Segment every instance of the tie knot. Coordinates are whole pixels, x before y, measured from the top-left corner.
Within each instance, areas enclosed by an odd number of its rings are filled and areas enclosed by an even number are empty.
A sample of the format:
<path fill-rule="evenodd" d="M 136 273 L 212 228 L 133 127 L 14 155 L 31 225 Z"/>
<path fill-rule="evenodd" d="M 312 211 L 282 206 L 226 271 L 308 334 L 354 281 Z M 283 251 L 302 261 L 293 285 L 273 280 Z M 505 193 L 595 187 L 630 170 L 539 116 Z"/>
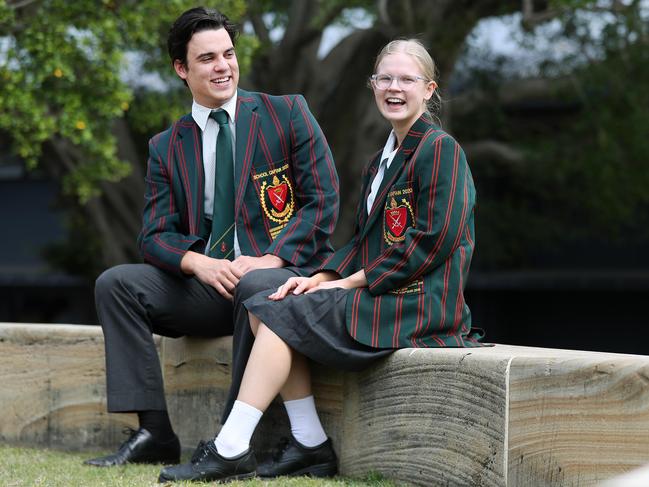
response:
<path fill-rule="evenodd" d="M 228 115 L 226 111 L 224 110 L 219 110 L 215 111 L 210 112 L 210 118 L 214 119 L 219 125 L 220 126 L 226 125 L 228 122 Z"/>

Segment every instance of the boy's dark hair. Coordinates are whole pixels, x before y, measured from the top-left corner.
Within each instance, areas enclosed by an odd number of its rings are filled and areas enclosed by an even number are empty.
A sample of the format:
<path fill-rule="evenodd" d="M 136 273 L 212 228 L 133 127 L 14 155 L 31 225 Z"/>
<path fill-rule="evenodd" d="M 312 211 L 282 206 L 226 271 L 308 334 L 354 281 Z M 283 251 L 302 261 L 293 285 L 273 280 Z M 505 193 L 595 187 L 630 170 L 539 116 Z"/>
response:
<path fill-rule="evenodd" d="M 233 46 L 239 32 L 237 26 L 228 19 L 225 15 L 214 9 L 210 9 L 203 7 L 196 7 L 186 11 L 179 17 L 176 20 L 170 29 L 167 41 L 167 45 L 172 64 L 177 59 L 181 61 L 183 65 L 187 66 L 187 44 L 195 33 L 206 30 L 224 28 L 232 40 Z"/>

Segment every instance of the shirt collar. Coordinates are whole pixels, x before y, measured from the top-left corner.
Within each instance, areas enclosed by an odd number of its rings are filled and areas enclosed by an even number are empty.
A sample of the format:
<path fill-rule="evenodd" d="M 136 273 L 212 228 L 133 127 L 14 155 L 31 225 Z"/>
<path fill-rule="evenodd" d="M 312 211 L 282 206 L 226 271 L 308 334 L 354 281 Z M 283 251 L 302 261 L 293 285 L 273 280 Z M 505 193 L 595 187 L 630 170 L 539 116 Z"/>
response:
<path fill-rule="evenodd" d="M 205 130 L 210 113 L 216 109 L 203 106 L 194 100 L 192 106 L 192 116 L 194 120 L 203 132 Z M 225 110 L 233 123 L 235 119 L 237 95 L 236 90 L 234 96 L 218 108 Z"/>
<path fill-rule="evenodd" d="M 386 168 L 389 168 L 396 153 L 398 149 L 396 137 L 395 131 L 394 133 L 393 129 L 390 133 L 383 150 L 381 157 L 381 161 L 387 158 Z"/>

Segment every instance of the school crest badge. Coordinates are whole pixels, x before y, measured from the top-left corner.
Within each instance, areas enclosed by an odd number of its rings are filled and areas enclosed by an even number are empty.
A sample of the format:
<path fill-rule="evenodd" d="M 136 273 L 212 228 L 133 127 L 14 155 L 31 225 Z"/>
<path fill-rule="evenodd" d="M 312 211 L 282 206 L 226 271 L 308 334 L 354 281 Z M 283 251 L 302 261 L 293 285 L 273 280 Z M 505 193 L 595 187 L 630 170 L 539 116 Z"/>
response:
<path fill-rule="evenodd" d="M 273 222 L 282 224 L 287 222 L 292 216 L 294 209 L 294 200 L 293 189 L 290 181 L 284 173 L 280 178 L 276 175 L 273 176 L 271 181 L 265 180 L 261 185 L 260 194 L 260 198 L 265 215 Z"/>
<path fill-rule="evenodd" d="M 407 228 L 414 225 L 414 214 L 410 204 L 404 197 L 399 204 L 393 196 L 390 200 L 389 207 L 387 204 L 384 213 L 384 237 L 386 242 L 390 245 L 396 242 L 402 242 L 405 238 L 405 232 Z"/>

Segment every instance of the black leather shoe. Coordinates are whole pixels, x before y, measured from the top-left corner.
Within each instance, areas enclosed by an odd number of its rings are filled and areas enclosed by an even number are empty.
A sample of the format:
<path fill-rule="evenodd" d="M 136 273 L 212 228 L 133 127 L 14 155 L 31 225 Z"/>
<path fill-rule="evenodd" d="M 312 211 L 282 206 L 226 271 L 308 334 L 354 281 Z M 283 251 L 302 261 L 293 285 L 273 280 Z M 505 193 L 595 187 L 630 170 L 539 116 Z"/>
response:
<path fill-rule="evenodd" d="M 272 458 L 260 464 L 257 471 L 259 477 L 270 478 L 280 476 L 296 476 L 329 477 L 334 476 L 337 472 L 337 458 L 332 446 L 330 439 L 315 447 L 307 447 L 300 444 L 291 434 L 291 438 L 282 438 L 276 451 Z"/>
<path fill-rule="evenodd" d="M 162 483 L 166 482 L 187 480 L 194 481 L 218 481 L 225 482 L 250 478 L 256 476 L 256 459 L 251 449 L 234 458 L 224 458 L 219 454 L 213 441 L 200 441 L 189 463 L 164 468 L 160 473 L 158 481 Z"/>
<path fill-rule="evenodd" d="M 125 432 L 130 433 L 129 439 L 122 444 L 116 453 L 106 456 L 84 461 L 84 464 L 101 467 L 105 467 L 123 465 L 129 463 L 141 463 L 154 464 L 158 463 L 169 464 L 179 463 L 180 459 L 180 444 L 177 436 L 175 434 L 173 439 L 163 442 L 158 440 L 147 430 L 143 428 L 136 430 L 128 428 Z"/>

